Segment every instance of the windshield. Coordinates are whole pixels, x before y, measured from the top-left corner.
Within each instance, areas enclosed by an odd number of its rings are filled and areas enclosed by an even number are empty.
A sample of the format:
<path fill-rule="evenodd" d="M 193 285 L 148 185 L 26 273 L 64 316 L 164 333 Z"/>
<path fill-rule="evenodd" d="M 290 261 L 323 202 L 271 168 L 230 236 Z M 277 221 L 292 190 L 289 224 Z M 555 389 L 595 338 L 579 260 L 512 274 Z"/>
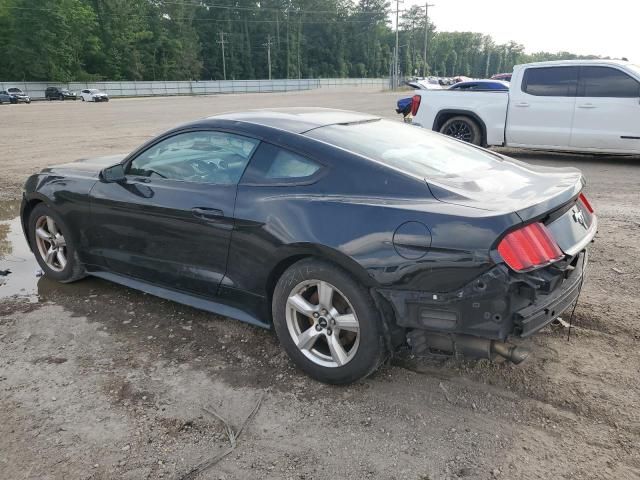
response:
<path fill-rule="evenodd" d="M 94 94 L 99 93 L 99 90 L 95 89 L 90 89 L 89 92 L 90 93 Z"/>
<path fill-rule="evenodd" d="M 310 131 L 306 135 L 364 156 L 422 179 L 458 177 L 472 171 L 484 171 L 494 166 L 499 159 L 492 154 L 416 126 L 385 120 L 378 120 L 364 123 L 327 126 Z"/>

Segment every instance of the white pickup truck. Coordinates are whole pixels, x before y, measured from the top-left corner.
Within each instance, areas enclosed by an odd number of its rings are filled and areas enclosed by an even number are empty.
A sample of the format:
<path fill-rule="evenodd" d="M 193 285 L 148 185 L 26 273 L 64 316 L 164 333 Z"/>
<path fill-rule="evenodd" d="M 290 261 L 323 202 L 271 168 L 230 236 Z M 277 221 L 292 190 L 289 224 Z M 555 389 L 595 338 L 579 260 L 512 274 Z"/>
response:
<path fill-rule="evenodd" d="M 416 91 L 411 104 L 413 123 L 481 146 L 504 146 L 563 151 L 623 154 L 640 154 L 640 66 L 623 61 L 603 60 L 546 62 L 518 65 L 514 69 L 509 91 L 481 91 L 425 90 Z"/>

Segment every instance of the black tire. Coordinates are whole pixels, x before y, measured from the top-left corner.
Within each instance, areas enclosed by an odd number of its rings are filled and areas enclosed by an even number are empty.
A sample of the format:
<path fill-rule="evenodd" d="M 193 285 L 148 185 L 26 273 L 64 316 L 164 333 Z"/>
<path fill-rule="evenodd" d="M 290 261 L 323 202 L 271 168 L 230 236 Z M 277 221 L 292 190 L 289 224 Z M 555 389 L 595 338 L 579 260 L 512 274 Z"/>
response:
<path fill-rule="evenodd" d="M 63 95 L 59 95 L 59 99 L 60 101 L 64 101 L 65 99 Z"/>
<path fill-rule="evenodd" d="M 85 100 L 84 96 L 81 96 L 82 101 L 84 102 Z"/>
<path fill-rule="evenodd" d="M 348 384 L 364 378 L 373 373 L 384 362 L 387 352 L 385 345 L 381 315 L 366 288 L 347 272 L 332 264 L 318 259 L 305 259 L 296 263 L 286 270 L 278 281 L 274 291 L 272 305 L 273 324 L 281 344 L 288 355 L 299 368 L 316 380 L 331 384 Z M 289 331 L 286 316 L 287 305 L 289 296 L 298 285 L 307 280 L 317 280 L 330 283 L 352 306 L 359 325 L 359 343 L 352 358 L 342 366 L 322 366 L 309 359 L 297 346 Z"/>
<path fill-rule="evenodd" d="M 461 116 L 455 116 L 447 120 L 441 127 L 439 131 L 441 133 L 475 145 L 481 145 L 482 141 L 482 131 L 477 122 L 467 116 Z"/>
<path fill-rule="evenodd" d="M 86 276 L 84 265 L 80 262 L 75 245 L 70 232 L 60 215 L 54 210 L 45 204 L 40 202 L 32 211 L 29 216 L 28 223 L 28 231 L 29 243 L 38 263 L 46 276 L 61 283 L 68 283 L 76 281 Z M 56 224 L 66 241 L 66 256 L 67 260 L 66 267 L 60 271 L 56 271 L 50 268 L 41 254 L 36 241 L 36 222 L 43 216 L 47 216 L 53 218 Z"/>

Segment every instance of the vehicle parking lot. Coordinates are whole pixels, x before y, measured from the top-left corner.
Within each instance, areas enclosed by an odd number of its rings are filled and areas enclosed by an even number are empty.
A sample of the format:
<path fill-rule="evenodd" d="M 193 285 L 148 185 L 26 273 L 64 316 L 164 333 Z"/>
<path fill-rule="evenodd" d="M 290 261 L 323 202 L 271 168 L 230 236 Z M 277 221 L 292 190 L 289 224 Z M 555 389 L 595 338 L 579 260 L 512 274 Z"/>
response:
<path fill-rule="evenodd" d="M 156 298 L 93 278 L 65 286 L 35 276 L 36 264 L 19 232 L 18 211 L 21 185 L 28 175 L 45 166 L 81 158 L 127 152 L 151 137 L 182 122 L 225 111 L 282 106 L 318 106 L 356 110 L 399 119 L 393 110 L 400 94 L 359 88 L 274 94 L 122 99 L 100 104 L 76 102 L 38 102 L 0 107 L 4 136 L 0 159 L 0 270 L 11 269 L 0 292 L 0 478 L 90 478 L 333 479 L 338 478 L 467 479 L 574 478 L 632 479 L 640 477 L 640 318 L 640 213 L 639 209 L 640 158 L 575 155 L 504 150 L 521 161 L 550 166 L 572 166 L 582 169 L 588 181 L 587 193 L 599 216 L 600 228 L 590 258 L 587 281 L 577 307 L 571 336 L 563 325 L 550 326 L 525 343 L 533 354 L 523 365 L 437 358 L 415 358 L 403 353 L 367 380 L 347 387 L 332 387 L 315 382 L 293 368 L 273 333 Z M 258 403 L 259 407 L 231 454 L 197 476 L 191 470 L 229 448 L 225 426 L 211 411 L 223 417 L 237 430 Z"/>

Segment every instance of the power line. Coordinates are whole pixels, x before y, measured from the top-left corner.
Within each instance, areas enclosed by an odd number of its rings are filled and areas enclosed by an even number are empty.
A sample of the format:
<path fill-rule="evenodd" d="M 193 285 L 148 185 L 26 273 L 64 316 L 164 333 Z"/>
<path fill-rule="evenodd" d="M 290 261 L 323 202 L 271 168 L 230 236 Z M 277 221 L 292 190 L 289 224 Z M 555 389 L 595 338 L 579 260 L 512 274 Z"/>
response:
<path fill-rule="evenodd" d="M 205 6 L 214 9 L 236 10 L 257 12 L 272 11 L 287 13 L 292 13 L 301 15 L 316 14 L 334 14 L 342 16 L 349 16 L 370 15 L 377 16 L 398 13 L 398 11 L 394 10 L 379 12 L 343 11 L 319 11 L 298 9 L 288 10 L 266 7 L 248 7 L 225 5 L 204 5 L 188 4 L 188 6 L 198 7 Z M 28 11 L 33 11 L 56 12 L 56 10 L 51 8 L 28 7 L 12 6 L 11 5 L 4 8 L 10 9 Z M 102 13 L 102 15 L 121 17 L 128 17 L 132 15 L 128 14 Z M 182 20 L 200 20 L 192 17 L 169 17 L 169 19 Z M 158 18 L 155 16 L 146 15 L 148 16 L 138 15 L 137 18 Z M 370 23 L 370 20 L 353 20 L 353 22 L 362 23 Z M 165 4 L 184 5 L 184 4 L 176 2 L 162 2 Z M 315 21 L 311 23 L 326 23 L 326 21 Z M 409 10 L 399 10 L 401 14 Z"/>

